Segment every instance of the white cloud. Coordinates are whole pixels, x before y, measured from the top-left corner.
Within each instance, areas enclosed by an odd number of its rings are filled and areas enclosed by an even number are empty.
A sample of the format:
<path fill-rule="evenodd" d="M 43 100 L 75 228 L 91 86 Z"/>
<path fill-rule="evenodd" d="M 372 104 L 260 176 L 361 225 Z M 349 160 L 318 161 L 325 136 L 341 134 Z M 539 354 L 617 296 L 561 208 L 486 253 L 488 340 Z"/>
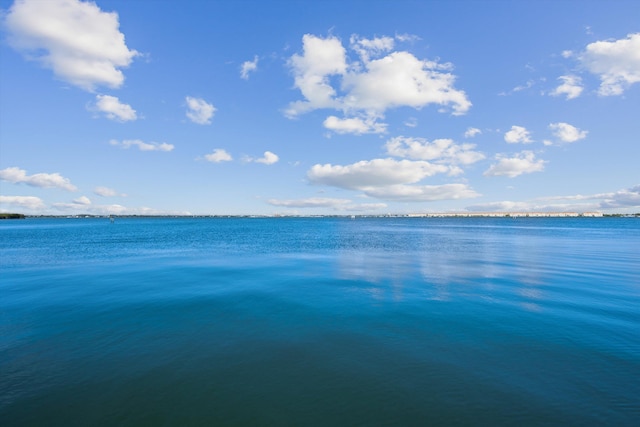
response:
<path fill-rule="evenodd" d="M 264 153 L 263 157 L 259 158 L 255 158 L 248 156 L 244 156 L 243 161 L 246 162 L 251 162 L 260 163 L 264 164 L 269 165 L 273 164 L 279 161 L 279 157 L 274 153 L 269 151 L 264 152 Z"/>
<path fill-rule="evenodd" d="M 106 187 L 100 186 L 95 188 L 94 188 L 93 192 L 97 195 L 103 197 L 123 196 L 127 196 L 124 194 L 119 194 L 116 190 Z"/>
<path fill-rule="evenodd" d="M 391 201 L 414 202 L 419 202 L 443 200 L 450 200 L 472 198 L 477 197 L 480 195 L 465 184 L 424 185 L 418 186 L 400 184 L 377 188 L 369 188 L 364 191 L 368 196 Z"/>
<path fill-rule="evenodd" d="M 558 123 L 550 123 L 549 128 L 553 133 L 553 134 L 563 142 L 569 143 L 577 141 L 586 137 L 589 131 L 584 131 L 577 128 L 567 123 L 560 122 Z"/>
<path fill-rule="evenodd" d="M 279 161 L 279 157 L 275 154 L 269 151 L 265 151 L 263 157 L 254 160 L 255 162 L 264 164 L 269 165 L 273 164 Z"/>
<path fill-rule="evenodd" d="M 7 181 L 13 183 L 23 183 L 30 186 L 42 188 L 57 188 L 69 191 L 76 191 L 77 187 L 71 183 L 69 179 L 63 177 L 58 173 L 40 173 L 28 176 L 26 171 L 17 167 L 10 167 L 0 171 L 0 180 Z"/>
<path fill-rule="evenodd" d="M 137 116 L 136 112 L 130 105 L 121 103 L 117 97 L 106 95 L 97 95 L 96 98 L 95 108 L 99 111 L 104 113 L 109 119 L 123 122 L 136 120 Z"/>
<path fill-rule="evenodd" d="M 187 104 L 188 109 L 186 113 L 187 117 L 194 123 L 203 125 L 212 123 L 210 122 L 216 110 L 216 108 L 211 104 L 207 103 L 204 99 L 187 96 L 185 99 Z"/>
<path fill-rule="evenodd" d="M 291 118 L 316 109 L 332 109 L 340 111 L 346 116 L 341 119 L 332 115 L 324 124 L 342 132 L 361 133 L 377 133 L 381 128 L 371 126 L 387 126 L 376 122 L 383 117 L 387 109 L 406 106 L 418 109 L 431 104 L 450 107 L 454 114 L 465 114 L 471 105 L 464 92 L 454 88 L 455 77 L 449 72 L 453 66 L 434 61 L 420 60 L 407 51 L 391 51 L 394 47 L 394 39 L 387 37 L 368 39 L 355 35 L 351 37 L 350 47 L 358 56 L 358 60 L 350 60 L 342 43 L 338 38 L 331 36 L 323 38 L 308 34 L 303 37 L 303 54 L 293 54 L 288 63 L 294 75 L 294 86 L 299 89 L 304 99 L 290 103 L 284 114 Z"/>
<path fill-rule="evenodd" d="M 468 206 L 466 209 L 470 211 L 489 212 L 526 212 L 531 211 L 536 209 L 531 203 L 527 202 L 499 201 L 501 202 L 493 202 Z"/>
<path fill-rule="evenodd" d="M 321 184 L 343 188 L 360 190 L 370 187 L 376 187 L 410 183 L 415 183 L 426 177 L 439 173 L 445 173 L 451 170 L 447 166 L 434 164 L 424 161 L 397 160 L 389 159 L 375 159 L 368 161 L 362 161 L 346 166 L 326 164 L 322 165 L 316 164 L 308 171 L 307 176 L 312 183 Z"/>
<path fill-rule="evenodd" d="M 243 62 L 240 68 L 240 72 L 242 80 L 243 79 L 248 80 L 250 71 L 251 72 L 255 72 L 257 69 L 258 61 L 259 59 L 257 55 L 255 55 L 253 61 L 247 61 Z"/>
<path fill-rule="evenodd" d="M 339 102 L 334 99 L 336 92 L 329 82 L 329 77 L 333 75 L 342 75 L 347 71 L 346 52 L 339 39 L 332 37 L 324 39 L 308 34 L 303 36 L 303 55 L 293 54 L 288 63 L 294 74 L 294 86 L 300 90 L 306 101 L 298 101 L 291 104 L 285 113 L 290 118 L 312 110 L 322 108 L 339 108 Z"/>
<path fill-rule="evenodd" d="M 442 64 L 432 61 L 420 60 L 408 52 L 401 51 L 391 53 L 385 57 L 365 63 L 365 69 L 361 72 L 349 72 L 343 78 L 343 86 L 346 90 L 347 94 L 344 99 L 344 107 L 350 110 L 359 110 L 364 111 L 371 115 L 382 115 L 387 109 L 405 106 L 420 108 L 430 104 L 437 104 L 442 106 L 451 105 L 454 115 L 465 114 L 471 105 L 463 91 L 456 90 L 453 85 L 456 77 L 446 71 L 452 67 L 448 64 Z"/>
<path fill-rule="evenodd" d="M 342 134 L 355 134 L 357 135 L 375 133 L 373 134 L 381 133 L 385 133 L 387 128 L 387 124 L 376 122 L 375 118 L 349 118 L 341 119 L 335 116 L 328 116 L 323 123 L 324 127 L 337 133 Z"/>
<path fill-rule="evenodd" d="M 466 209 L 473 211 L 511 211 L 530 212 L 535 211 L 550 212 L 554 211 L 558 212 L 565 211 L 585 212 L 612 209 L 625 209 L 640 208 L 640 184 L 636 186 L 614 192 L 585 195 L 557 196 L 540 198 L 534 201 L 523 201 L 519 202 L 507 201 L 494 202 L 470 206 Z"/>
<path fill-rule="evenodd" d="M 531 151 L 522 151 L 521 153 L 517 154 L 513 157 L 505 157 L 501 155 L 497 155 L 496 158 L 498 162 L 490 167 L 484 174 L 486 176 L 499 176 L 503 175 L 511 178 L 516 177 L 522 174 L 542 171 L 544 168 L 545 161 L 535 159 L 535 154 Z"/>
<path fill-rule="evenodd" d="M 32 210 L 36 210 L 45 208 L 45 204 L 40 198 L 32 196 L 4 196 L 0 195 L 0 206 L 5 205 L 21 208 L 24 208 Z M 4 210 L 4 208 L 1 209 Z"/>
<path fill-rule="evenodd" d="M 287 200 L 271 199 L 266 202 L 269 204 L 275 206 L 290 208 L 330 208 L 337 211 L 368 211 L 385 208 L 388 206 L 383 203 L 361 203 L 363 204 L 354 203 L 348 199 L 326 198 L 307 198 L 305 199 L 291 199 Z"/>
<path fill-rule="evenodd" d="M 351 35 L 350 41 L 351 49 L 357 53 L 364 62 L 368 62 L 372 56 L 374 57 L 378 57 L 386 52 L 391 51 L 394 47 L 394 39 L 387 36 L 371 39 L 362 38 L 357 35 Z"/>
<path fill-rule="evenodd" d="M 214 149 L 213 152 L 204 156 L 205 160 L 209 161 L 210 162 L 217 163 L 234 160 L 233 159 L 232 157 L 226 150 L 222 149 Z"/>
<path fill-rule="evenodd" d="M 640 208 L 640 185 L 635 185 L 637 186 L 611 193 L 608 193 L 597 195 L 604 200 L 600 204 L 600 208 L 606 209 L 628 207 L 636 207 Z"/>
<path fill-rule="evenodd" d="M 472 138 L 482 133 L 482 132 L 480 129 L 472 127 L 470 127 L 465 131 L 464 136 L 466 138 Z"/>
<path fill-rule="evenodd" d="M 566 99 L 568 100 L 576 98 L 581 94 L 583 90 L 582 81 L 580 77 L 572 75 L 565 76 L 561 76 L 558 78 L 563 83 L 553 90 L 550 94 L 553 96 L 557 96 L 566 95 Z"/>
<path fill-rule="evenodd" d="M 120 146 L 123 148 L 128 149 L 133 146 L 137 146 L 140 151 L 162 151 L 167 152 L 171 151 L 175 148 L 173 144 L 152 142 L 148 143 L 135 139 L 137 140 L 124 140 L 120 142 L 116 140 L 111 140 L 109 144 L 116 146 Z"/>
<path fill-rule="evenodd" d="M 504 140 L 508 143 L 529 143 L 533 142 L 531 138 L 530 133 L 526 128 L 519 126 L 513 125 L 509 131 L 504 134 Z"/>
<path fill-rule="evenodd" d="M 396 137 L 387 141 L 386 145 L 387 153 L 393 156 L 421 160 L 434 160 L 454 164 L 470 164 L 476 162 L 485 158 L 484 154 L 474 151 L 475 144 L 455 144 L 453 140 L 449 139 L 438 139 L 430 142 L 422 138 L 400 137 Z"/>
<path fill-rule="evenodd" d="M 91 201 L 88 197 L 84 196 L 82 196 L 78 198 L 73 200 L 74 205 L 75 204 L 82 205 L 91 205 L 92 202 Z"/>
<path fill-rule="evenodd" d="M 83 2 L 76 0 L 21 0 L 14 2 L 5 18 L 5 25 L 9 33 L 9 43 L 15 48 L 25 53 L 28 58 L 37 60 L 46 67 L 51 69 L 58 78 L 91 92 L 97 85 L 104 85 L 114 88 L 120 87 L 125 79 L 121 69 L 129 66 L 138 52 L 129 49 L 125 43 L 125 37 L 119 30 L 118 14 L 113 12 L 103 12 L 94 2 Z"/>
<path fill-rule="evenodd" d="M 592 200 L 597 201 L 595 205 L 589 205 L 589 209 L 601 209 L 624 208 L 631 208 L 635 207 L 640 208 L 640 185 L 635 185 L 635 186 L 613 192 L 593 194 L 591 195 L 583 195 L 561 196 L 545 198 L 544 200 L 563 201 L 577 201 Z"/>
<path fill-rule="evenodd" d="M 592 73 L 598 76 L 601 81 L 598 93 L 603 96 L 621 95 L 631 84 L 640 82 L 640 33 L 630 34 L 624 39 L 609 41 L 599 41 L 589 44 L 579 56 L 580 62 Z"/>

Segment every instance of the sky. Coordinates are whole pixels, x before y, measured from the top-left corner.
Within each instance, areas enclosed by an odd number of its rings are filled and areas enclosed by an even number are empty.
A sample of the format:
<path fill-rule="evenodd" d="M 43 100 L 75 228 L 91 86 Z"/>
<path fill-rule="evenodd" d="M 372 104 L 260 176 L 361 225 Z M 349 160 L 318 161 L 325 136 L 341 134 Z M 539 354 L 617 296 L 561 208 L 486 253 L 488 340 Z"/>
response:
<path fill-rule="evenodd" d="M 289 1 L 39 0 L 0 0 L 0 212 L 57 215 L 94 214 L 288 215 L 562 211 L 617 213 L 640 213 L 640 2 L 580 0 Z"/>

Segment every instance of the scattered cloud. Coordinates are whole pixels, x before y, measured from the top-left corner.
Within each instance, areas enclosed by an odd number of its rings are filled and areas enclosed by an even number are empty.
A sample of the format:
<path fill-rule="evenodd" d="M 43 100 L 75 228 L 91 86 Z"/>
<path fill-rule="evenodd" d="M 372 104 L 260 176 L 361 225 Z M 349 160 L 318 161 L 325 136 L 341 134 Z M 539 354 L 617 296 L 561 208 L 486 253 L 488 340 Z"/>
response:
<path fill-rule="evenodd" d="M 99 196 L 104 197 L 110 197 L 119 196 L 123 197 L 127 195 L 123 194 L 119 194 L 116 190 L 106 187 L 100 186 L 95 188 L 94 187 L 93 193 Z"/>
<path fill-rule="evenodd" d="M 9 34 L 8 40 L 11 46 L 24 53 L 26 57 L 37 61 L 47 68 L 51 69 L 58 78 L 88 91 L 93 91 L 96 86 L 103 85 L 113 88 L 119 88 L 125 80 L 121 69 L 126 68 L 139 53 L 126 47 L 124 35 L 119 31 L 119 22 L 117 12 L 103 12 L 94 2 L 82 2 L 78 0 L 21 0 L 13 3 L 4 20 Z"/>
<path fill-rule="evenodd" d="M 99 95 L 96 96 L 96 102 L 93 108 L 94 109 L 105 114 L 108 119 L 122 122 L 133 121 L 137 119 L 136 111 L 128 104 L 121 103 L 117 97 L 106 95 Z"/>
<path fill-rule="evenodd" d="M 223 149 L 214 149 L 212 153 L 208 154 L 207 153 L 204 157 L 205 160 L 210 162 L 217 163 L 229 161 L 233 160 L 232 156 L 225 150 Z"/>
<path fill-rule="evenodd" d="M 577 128 L 567 123 L 560 122 L 558 123 L 550 123 L 549 128 L 558 139 L 562 142 L 571 143 L 583 139 L 588 135 L 588 131 L 584 131 Z"/>
<path fill-rule="evenodd" d="M 448 166 L 435 164 L 424 161 L 399 160 L 389 159 L 375 159 L 368 161 L 362 161 L 349 165 L 344 166 L 327 164 L 323 165 L 318 164 L 313 166 L 307 173 L 309 181 L 314 184 L 321 184 L 345 189 L 361 191 L 365 196 L 390 201 L 418 202 L 476 197 L 477 193 L 464 184 L 426 185 L 411 185 L 435 174 L 451 172 L 452 168 Z"/>
<path fill-rule="evenodd" d="M 455 144 L 453 140 L 449 139 L 436 139 L 432 143 L 422 138 L 401 137 L 389 139 L 385 146 L 388 154 L 393 156 L 413 159 L 418 160 L 434 160 L 440 163 L 461 164 L 465 165 L 474 163 L 485 158 L 484 154 L 473 150 L 476 146 L 473 144 Z"/>
<path fill-rule="evenodd" d="M 125 140 L 121 141 L 114 140 L 110 140 L 110 144 L 114 146 L 120 146 L 125 149 L 129 149 L 133 146 L 137 146 L 140 151 L 162 151 L 167 152 L 171 151 L 175 148 L 174 145 L 166 143 L 160 143 L 154 142 L 146 143 L 140 140 L 134 139 L 136 140 Z"/>
<path fill-rule="evenodd" d="M 24 208 L 31 210 L 37 210 L 45 208 L 45 204 L 40 198 L 32 196 L 4 196 L 0 195 L 0 211 L 7 210 L 1 206 L 6 205 L 11 207 Z"/>
<path fill-rule="evenodd" d="M 482 132 L 480 129 L 472 127 L 470 127 L 465 131 L 464 136 L 466 138 L 472 138 L 482 133 Z"/>
<path fill-rule="evenodd" d="M 640 208 L 640 184 L 630 188 L 612 192 L 587 195 L 579 195 L 546 197 L 531 201 L 505 201 L 493 202 L 469 206 L 465 209 L 472 211 L 535 212 L 533 211 L 546 212 L 558 212 L 567 211 L 586 212 L 613 209 Z"/>
<path fill-rule="evenodd" d="M 213 118 L 216 108 L 211 104 L 207 103 L 204 99 L 187 96 L 185 99 L 188 108 L 186 114 L 189 119 L 194 123 L 204 125 L 211 124 L 211 119 Z"/>
<path fill-rule="evenodd" d="M 368 39 L 355 35 L 350 38 L 350 48 L 358 58 L 351 58 L 340 40 L 332 35 L 324 39 L 307 33 L 303 38 L 303 52 L 292 56 L 288 63 L 294 75 L 294 86 L 299 89 L 304 99 L 290 103 L 284 114 L 291 118 L 318 109 L 333 109 L 344 113 L 343 119 L 331 115 L 325 122 L 325 127 L 343 133 L 378 133 L 385 125 L 378 122 L 388 109 L 407 106 L 418 109 L 433 104 L 451 108 L 454 115 L 465 114 L 472 105 L 464 92 L 454 87 L 455 77 L 451 72 L 452 64 L 421 60 L 407 51 L 393 51 L 397 38 L 383 37 Z"/>
<path fill-rule="evenodd" d="M 418 123 L 418 120 L 414 117 L 410 117 L 406 120 L 405 120 L 403 124 L 408 127 L 413 128 L 417 127 Z"/>
<path fill-rule="evenodd" d="M 603 96 L 621 95 L 630 85 L 640 82 L 640 39 L 640 33 L 630 34 L 624 39 L 605 41 L 598 41 L 587 45 L 585 51 L 580 54 L 578 59 L 588 71 L 598 76 L 601 82 L 598 93 Z"/>
<path fill-rule="evenodd" d="M 466 210 L 472 211 L 485 212 L 527 212 L 532 211 L 537 209 L 528 202 L 500 201 L 498 202 L 492 202 L 481 204 L 472 205 L 467 207 Z"/>
<path fill-rule="evenodd" d="M 371 57 L 378 57 L 387 52 L 391 51 L 394 47 L 395 42 L 394 38 L 386 36 L 371 39 L 363 38 L 357 35 L 352 35 L 350 38 L 350 48 L 359 55 L 363 62 L 369 62 Z"/>
<path fill-rule="evenodd" d="M 89 198 L 85 196 L 82 196 L 78 198 L 73 200 L 74 205 L 75 204 L 82 205 L 89 205 L 92 203 L 90 199 Z"/>
<path fill-rule="evenodd" d="M 573 75 L 568 75 L 564 76 L 561 76 L 557 79 L 562 81 L 562 84 L 555 88 L 549 95 L 556 96 L 560 96 L 565 95 L 567 100 L 573 99 L 579 97 L 583 91 L 582 80 L 580 77 Z"/>
<path fill-rule="evenodd" d="M 635 185 L 635 186 L 613 192 L 584 195 L 560 196 L 544 198 L 543 200 L 552 201 L 574 202 L 579 201 L 594 201 L 596 202 L 589 205 L 589 209 L 603 209 L 626 208 L 640 208 L 640 185 Z"/>
<path fill-rule="evenodd" d="M 243 62 L 240 68 L 240 74 L 242 79 L 248 80 L 249 76 L 249 73 L 254 72 L 257 70 L 258 61 L 259 59 L 257 55 L 255 55 L 253 61 L 247 61 Z"/>
<path fill-rule="evenodd" d="M 265 151 L 262 158 L 256 158 L 249 156 L 244 156 L 242 161 L 249 163 L 253 162 L 254 163 L 260 163 L 264 164 L 269 165 L 273 164 L 279 161 L 279 157 L 274 153 L 269 151 Z"/>
<path fill-rule="evenodd" d="M 354 203 L 348 199 L 326 198 L 308 198 L 304 199 L 291 199 L 287 200 L 273 199 L 268 200 L 267 203 L 273 206 L 276 206 L 290 208 L 330 208 L 337 211 L 369 211 L 386 208 L 388 206 L 383 203 Z"/>
<path fill-rule="evenodd" d="M 16 167 L 10 167 L 0 171 L 0 180 L 7 181 L 16 184 L 22 183 L 30 186 L 42 188 L 56 188 L 71 191 L 77 191 L 77 187 L 71 183 L 69 179 L 63 177 L 58 173 L 39 173 L 32 175 L 27 175 L 27 171 Z"/>
<path fill-rule="evenodd" d="M 462 199 L 478 197 L 480 195 L 465 184 L 424 185 L 419 185 L 415 186 L 411 185 L 398 184 L 384 187 L 366 189 L 365 194 L 371 197 L 392 201 L 407 202 L 419 202 Z"/>
<path fill-rule="evenodd" d="M 322 184 L 342 188 L 360 190 L 370 187 L 376 187 L 410 183 L 414 183 L 437 173 L 445 173 L 449 171 L 448 166 L 434 164 L 424 161 L 396 160 L 389 158 L 387 159 L 375 159 L 367 161 L 362 161 L 346 166 L 326 164 L 322 165 L 316 164 L 307 173 L 308 179 L 315 184 Z"/>
<path fill-rule="evenodd" d="M 388 126 L 384 123 L 376 122 L 375 118 L 370 117 L 362 119 L 358 117 L 341 119 L 335 116 L 328 116 L 323 123 L 324 127 L 337 133 L 342 134 L 353 134 L 357 135 L 374 133 L 373 134 L 385 133 Z"/>
<path fill-rule="evenodd" d="M 498 162 L 490 167 L 484 174 L 486 176 L 507 176 L 511 178 L 516 177 L 522 174 L 541 171 L 544 169 L 545 161 L 543 160 L 536 160 L 535 155 L 532 151 L 522 151 L 521 153 L 517 154 L 513 157 L 506 157 L 502 155 L 497 155 L 496 158 Z"/>
<path fill-rule="evenodd" d="M 269 151 L 265 151 L 263 157 L 255 159 L 252 159 L 253 162 L 269 165 L 273 164 L 279 161 L 279 157 L 275 154 Z"/>
<path fill-rule="evenodd" d="M 508 143 L 523 143 L 525 144 L 533 142 L 530 133 L 526 128 L 519 126 L 515 125 L 511 127 L 511 130 L 507 131 L 504 136 L 504 140 Z"/>

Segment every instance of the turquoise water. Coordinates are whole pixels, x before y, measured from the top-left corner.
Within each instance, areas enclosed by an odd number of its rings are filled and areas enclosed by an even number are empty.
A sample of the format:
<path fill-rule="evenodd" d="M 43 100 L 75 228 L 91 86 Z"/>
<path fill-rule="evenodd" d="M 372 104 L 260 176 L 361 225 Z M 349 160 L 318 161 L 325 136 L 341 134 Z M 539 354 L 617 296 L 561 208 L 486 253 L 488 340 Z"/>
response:
<path fill-rule="evenodd" d="M 0 222 L 0 426 L 227 425 L 358 426 L 399 425 L 640 425 L 640 218 L 525 219 L 311 218 L 152 218 L 118 219 L 112 224 L 106 219 L 31 219 Z"/>

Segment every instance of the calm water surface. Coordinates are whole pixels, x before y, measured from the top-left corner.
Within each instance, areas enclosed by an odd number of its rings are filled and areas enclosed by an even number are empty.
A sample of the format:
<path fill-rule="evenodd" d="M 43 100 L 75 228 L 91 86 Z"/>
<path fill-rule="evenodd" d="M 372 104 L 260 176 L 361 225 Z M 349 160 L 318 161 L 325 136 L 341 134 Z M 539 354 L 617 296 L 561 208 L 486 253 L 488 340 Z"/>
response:
<path fill-rule="evenodd" d="M 396 425 L 640 425 L 640 218 L 518 219 L 362 219 L 327 218 L 137 219 L 36 219 L 0 222 L 0 426 L 226 425 L 361 426 Z"/>

